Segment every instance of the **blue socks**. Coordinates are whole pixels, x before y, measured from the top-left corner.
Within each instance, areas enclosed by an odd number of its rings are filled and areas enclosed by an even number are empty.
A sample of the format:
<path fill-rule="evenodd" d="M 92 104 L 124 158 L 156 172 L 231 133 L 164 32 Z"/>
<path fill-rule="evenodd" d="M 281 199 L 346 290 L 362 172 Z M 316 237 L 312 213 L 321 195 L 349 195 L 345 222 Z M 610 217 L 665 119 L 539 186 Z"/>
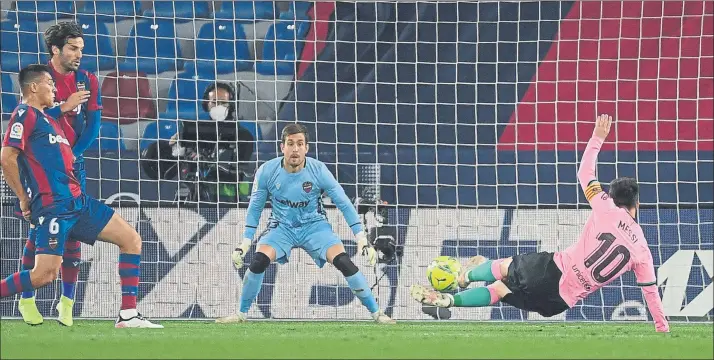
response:
<path fill-rule="evenodd" d="M 70 300 L 74 300 L 75 292 L 75 284 L 77 283 L 73 283 L 63 282 L 63 290 L 62 295 L 70 299 Z"/>
<path fill-rule="evenodd" d="M 240 297 L 240 307 L 239 311 L 243 313 L 247 313 L 251 306 L 251 305 L 259 293 L 261 288 L 265 272 L 258 274 L 253 273 L 249 270 L 247 270 L 243 279 L 243 284 L 242 291 Z"/>
<path fill-rule="evenodd" d="M 375 298 L 373 295 L 365 277 L 361 272 L 358 272 L 353 275 L 345 278 L 349 286 L 354 294 L 358 297 L 361 302 L 371 313 L 379 312 L 379 307 Z"/>

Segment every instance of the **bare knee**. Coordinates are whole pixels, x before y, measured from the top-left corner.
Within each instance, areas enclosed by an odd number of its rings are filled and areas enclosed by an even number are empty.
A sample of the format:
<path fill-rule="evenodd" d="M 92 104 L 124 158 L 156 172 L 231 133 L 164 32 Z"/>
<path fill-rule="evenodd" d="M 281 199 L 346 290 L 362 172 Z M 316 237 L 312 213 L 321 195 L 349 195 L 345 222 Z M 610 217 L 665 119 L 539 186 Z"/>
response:
<path fill-rule="evenodd" d="M 511 290 L 501 281 L 497 281 L 489 285 L 488 286 L 488 287 L 494 290 L 499 299 L 501 299 L 510 293 L 511 293 Z"/>
<path fill-rule="evenodd" d="M 503 259 L 499 265 L 501 276 L 501 277 L 505 279 L 508 275 L 508 271 L 509 267 L 512 262 L 512 257 L 507 258 Z"/>
<path fill-rule="evenodd" d="M 140 236 L 136 231 L 132 231 L 130 236 L 127 236 L 125 241 L 119 246 L 122 253 L 133 254 L 141 254 L 142 244 L 142 240 Z"/>
<path fill-rule="evenodd" d="M 55 267 L 51 266 L 37 266 L 30 272 L 31 281 L 34 288 L 38 288 L 47 285 L 51 283 L 58 278 L 59 266 Z"/>

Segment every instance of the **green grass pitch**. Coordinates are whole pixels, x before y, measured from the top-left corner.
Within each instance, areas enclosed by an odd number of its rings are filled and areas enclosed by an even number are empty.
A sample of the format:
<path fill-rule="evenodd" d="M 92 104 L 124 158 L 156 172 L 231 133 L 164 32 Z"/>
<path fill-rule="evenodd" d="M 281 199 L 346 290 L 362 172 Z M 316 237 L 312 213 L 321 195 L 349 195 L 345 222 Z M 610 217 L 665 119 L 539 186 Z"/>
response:
<path fill-rule="evenodd" d="M 657 334 L 652 323 L 512 323 L 442 322 L 403 322 L 395 326 L 383 326 L 366 322 L 276 322 L 258 321 L 228 325 L 194 321 L 162 321 L 166 328 L 162 330 L 138 329 L 114 329 L 111 321 L 77 320 L 72 328 L 62 327 L 53 320 L 46 319 L 44 325 L 31 327 L 18 320 L 5 320 L 0 322 L 0 358 L 69 358 L 73 359 L 100 358 L 317 358 L 419 358 L 423 359 L 466 358 L 706 358 L 714 358 L 713 324 L 671 324 L 672 334 Z"/>

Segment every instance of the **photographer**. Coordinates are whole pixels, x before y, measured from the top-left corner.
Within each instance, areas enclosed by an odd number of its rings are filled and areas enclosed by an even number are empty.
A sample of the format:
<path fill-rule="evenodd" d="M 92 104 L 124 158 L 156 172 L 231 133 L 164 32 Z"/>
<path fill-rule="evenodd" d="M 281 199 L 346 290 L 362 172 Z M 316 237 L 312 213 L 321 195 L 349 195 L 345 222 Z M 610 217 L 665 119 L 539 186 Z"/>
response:
<path fill-rule="evenodd" d="M 238 123 L 236 116 L 236 92 L 230 84 L 217 82 L 208 86 L 203 95 L 201 108 L 210 115 L 211 120 L 180 121 L 178 132 L 168 141 L 160 141 L 147 148 L 142 154 L 143 167 L 150 177 L 168 179 L 178 175 L 181 185 L 188 190 L 188 196 L 181 196 L 183 200 L 194 202 L 237 202 L 239 195 L 247 195 L 249 184 L 238 184 L 244 179 L 240 163 L 246 163 L 253 155 L 255 140 L 252 134 Z"/>

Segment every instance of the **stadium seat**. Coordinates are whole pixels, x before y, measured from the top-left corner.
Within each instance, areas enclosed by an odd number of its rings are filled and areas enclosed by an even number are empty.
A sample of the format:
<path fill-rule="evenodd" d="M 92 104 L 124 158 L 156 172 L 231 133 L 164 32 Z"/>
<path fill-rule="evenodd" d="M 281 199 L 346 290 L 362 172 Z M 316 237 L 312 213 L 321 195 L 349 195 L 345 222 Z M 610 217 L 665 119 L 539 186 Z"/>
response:
<path fill-rule="evenodd" d="M 159 119 L 176 120 L 176 119 L 195 120 L 206 120 L 210 119 L 209 114 L 202 109 L 200 105 L 203 94 L 205 90 L 208 86 L 216 81 L 214 76 L 204 77 L 197 75 L 184 72 L 177 75 L 177 79 L 172 84 L 169 89 L 168 96 L 169 101 L 165 112 L 159 115 Z"/>
<path fill-rule="evenodd" d="M 295 60 L 301 53 L 304 43 L 303 41 L 309 29 L 310 23 L 306 21 L 298 21 L 280 20 L 270 27 L 265 37 L 263 44 L 263 55 L 262 60 L 256 63 L 256 71 L 261 74 L 270 75 L 289 75 L 294 74 L 295 68 Z"/>
<path fill-rule="evenodd" d="M 1 89 L 2 93 L 0 98 L 2 102 L 2 120 L 8 120 L 15 108 L 18 104 L 18 91 L 14 88 L 12 79 L 8 73 L 2 72 L 0 75 Z"/>
<path fill-rule="evenodd" d="M 247 41 L 241 24 L 230 21 L 224 21 L 218 20 L 213 23 L 206 23 L 200 29 L 195 43 L 196 51 L 196 58 L 195 62 L 191 61 L 186 66 L 186 72 L 195 75 L 212 77 L 215 74 L 224 74 L 247 70 L 253 67 Z"/>
<path fill-rule="evenodd" d="M 168 1 L 153 1 L 153 9 L 148 9 L 142 14 L 146 17 L 158 17 L 175 18 L 176 22 L 186 22 L 196 18 L 207 18 L 210 14 L 208 2 L 204 1 L 178 1 L 174 2 Z"/>
<path fill-rule="evenodd" d="M 82 26 L 84 43 L 83 57 L 81 63 L 81 68 L 93 72 L 100 70 L 109 70 L 115 68 L 116 64 L 116 58 L 112 46 L 108 28 L 104 22 L 96 22 L 94 17 L 84 15 L 77 18 L 78 23 Z"/>
<path fill-rule="evenodd" d="M 16 1 L 16 10 L 7 12 L 7 19 L 14 21 L 20 21 L 43 22 L 72 17 L 75 15 L 74 2 L 70 1 Z"/>
<path fill-rule="evenodd" d="M 140 140 L 140 152 L 150 145 L 160 139 L 168 140 L 177 133 L 178 129 L 177 121 L 173 120 L 160 120 L 157 122 L 152 122 L 147 125 Z"/>
<path fill-rule="evenodd" d="M 91 145 L 88 150 L 99 151 L 103 152 L 106 151 L 113 151 L 126 150 L 126 146 L 122 140 L 122 131 L 116 123 L 110 122 L 102 121 L 100 127 L 99 136 Z"/>
<path fill-rule="evenodd" d="M 127 45 L 126 56 L 118 65 L 119 71 L 134 71 L 143 72 L 147 74 L 156 74 L 168 71 L 173 71 L 182 70 L 184 65 L 184 60 L 178 59 L 181 55 L 181 50 L 179 41 L 176 37 L 174 24 L 173 20 L 157 20 L 154 22 L 139 22 L 132 28 L 129 40 Z"/>
<path fill-rule="evenodd" d="M 232 19 L 240 21 L 267 20 L 271 20 L 275 18 L 275 9 L 273 1 L 241 1 L 237 2 L 229 1 L 222 1 L 221 9 L 215 13 L 215 19 Z"/>
<path fill-rule="evenodd" d="M 281 13 L 279 17 L 282 20 L 309 20 L 308 12 L 312 6 L 312 3 L 304 1 L 295 1 L 289 3 L 289 10 Z"/>
<path fill-rule="evenodd" d="M 45 48 L 43 36 L 38 33 L 36 24 L 25 22 L 15 24 L 3 22 L 2 28 L 0 30 L 0 42 L 2 45 L 0 48 L 0 66 L 4 71 L 13 72 L 19 72 L 20 69 L 30 64 L 47 63 L 48 59 L 48 55 Z"/>
<path fill-rule="evenodd" d="M 118 21 L 125 17 L 133 17 L 140 13 L 141 7 L 141 3 L 138 1 L 85 1 L 83 8 L 78 9 L 79 14 L 97 15 L 96 17 L 98 21 L 106 22 L 107 21 Z"/>
<path fill-rule="evenodd" d="M 124 124 L 133 123 L 139 120 L 156 119 L 156 108 L 149 84 L 146 74 L 133 72 L 114 72 L 109 74 L 104 78 L 101 89 L 103 104 L 102 116 L 106 118 L 118 119 L 119 124 Z"/>

